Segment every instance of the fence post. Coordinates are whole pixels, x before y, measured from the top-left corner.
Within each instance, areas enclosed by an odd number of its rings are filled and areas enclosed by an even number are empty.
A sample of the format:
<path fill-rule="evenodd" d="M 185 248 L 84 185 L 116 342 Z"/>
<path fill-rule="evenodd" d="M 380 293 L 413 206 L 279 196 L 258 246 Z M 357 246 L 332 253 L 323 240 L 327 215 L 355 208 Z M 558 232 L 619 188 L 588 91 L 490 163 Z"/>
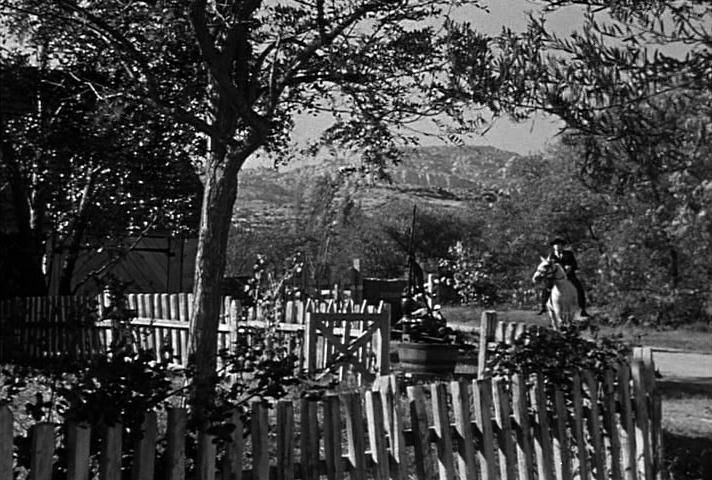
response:
<path fill-rule="evenodd" d="M 156 440 L 157 434 L 157 417 L 155 412 L 146 412 L 142 426 L 142 437 L 137 443 L 134 454 L 132 469 L 132 480 L 153 480 L 155 471 Z"/>
<path fill-rule="evenodd" d="M 463 380 L 453 380 L 450 385 L 455 424 L 455 429 L 458 434 L 457 439 L 458 443 L 457 448 L 457 458 L 460 474 L 465 478 L 476 478 L 477 474 L 470 411 L 471 399 L 467 385 Z"/>
<path fill-rule="evenodd" d="M 411 386 L 407 386 L 407 391 L 413 438 L 415 465 L 416 475 L 419 480 L 427 480 L 432 478 L 436 478 L 436 471 L 431 454 L 431 450 L 429 436 L 429 426 L 427 416 L 427 409 L 425 401 L 425 394 L 422 385 Z"/>
<path fill-rule="evenodd" d="M 481 440 L 478 454 L 480 467 L 480 478 L 483 480 L 496 480 L 497 477 L 495 465 L 494 437 L 492 419 L 492 385 L 490 377 L 473 381 L 473 389 L 475 421 L 479 428 L 481 435 Z"/>
<path fill-rule="evenodd" d="M 627 362 L 618 366 L 618 392 L 620 405 L 621 441 L 622 457 L 624 476 L 624 480 L 637 480 L 636 453 L 636 436 L 633 417 L 633 412 L 631 404 L 630 373 L 630 366 Z"/>
<path fill-rule="evenodd" d="M 162 319 L 163 317 L 161 298 L 161 293 L 154 293 L 151 295 L 153 306 L 153 319 Z"/>
<path fill-rule="evenodd" d="M 122 432 L 122 423 L 115 423 L 114 425 L 106 426 L 104 430 L 104 442 L 100 458 L 100 478 L 103 480 L 121 480 Z"/>
<path fill-rule="evenodd" d="M 450 428 L 449 416 L 447 406 L 447 393 L 445 384 L 439 383 L 433 383 L 431 386 L 431 399 L 433 415 L 433 423 L 435 432 L 437 436 L 436 444 L 440 479 L 445 480 L 454 480 L 455 476 L 455 469 L 452 440 Z"/>
<path fill-rule="evenodd" d="M 67 427 L 68 433 L 68 439 L 67 443 L 68 453 L 67 465 L 68 470 L 67 475 L 69 479 L 76 480 L 89 480 L 90 452 L 90 442 L 91 430 L 88 424 L 79 424 L 75 422 L 70 422 Z"/>
<path fill-rule="evenodd" d="M 314 320 L 311 312 L 307 312 L 305 320 L 304 339 L 304 345 L 303 350 L 304 360 L 303 364 L 305 367 L 307 375 L 313 373 L 316 367 L 317 345 L 316 325 L 316 321 Z"/>
<path fill-rule="evenodd" d="M 170 294 L 166 293 L 160 294 L 161 312 L 161 319 L 170 319 L 171 317 Z"/>
<path fill-rule="evenodd" d="M 574 372 L 572 378 L 572 418 L 574 422 L 573 433 L 577 448 L 577 455 L 579 467 L 579 475 L 581 480 L 589 480 L 590 476 L 589 457 L 586 445 L 586 441 L 584 427 L 584 412 L 582 392 L 581 376 L 579 372 Z"/>
<path fill-rule="evenodd" d="M 294 428 L 294 411 L 292 402 L 287 400 L 281 400 L 277 402 L 277 467 L 276 471 L 278 480 L 294 480 L 295 476 L 294 457 L 294 439 L 295 435 Z M 237 480 L 241 477 L 237 477 Z"/>
<path fill-rule="evenodd" d="M 199 431 L 197 443 L 197 457 L 196 462 L 197 478 L 200 480 L 215 480 L 216 476 L 216 451 L 215 436 L 204 431 Z"/>
<path fill-rule="evenodd" d="M 543 376 L 540 372 L 534 375 L 534 386 L 531 392 L 531 402 L 535 410 L 536 419 L 534 425 L 535 449 L 538 471 L 538 479 L 543 480 L 555 480 L 553 455 L 552 440 L 549 428 L 546 393 Z"/>
<path fill-rule="evenodd" d="M 353 265 L 351 269 L 351 297 L 355 304 L 361 303 L 363 299 L 363 279 L 361 273 L 360 263 L 360 259 L 353 259 Z"/>
<path fill-rule="evenodd" d="M 284 315 L 284 323 L 291 324 L 296 323 L 294 318 L 295 306 L 295 300 L 288 300 L 285 302 Z"/>
<path fill-rule="evenodd" d="M 347 441 L 347 455 L 351 464 L 352 469 L 350 475 L 355 480 L 366 480 L 366 468 L 365 447 L 363 423 L 363 416 L 361 404 L 361 396 L 357 393 L 348 393 L 341 396 L 345 411 L 345 418 Z"/>
<path fill-rule="evenodd" d="M 516 425 L 517 449 L 518 469 L 521 480 L 531 480 L 533 477 L 533 458 L 531 444 L 531 433 L 529 417 L 529 411 L 527 402 L 526 383 L 522 374 L 515 374 L 512 379 L 513 412 Z M 589 480 L 583 477 L 582 480 Z"/>
<path fill-rule="evenodd" d="M 482 313 L 480 325 L 480 335 L 478 363 L 478 378 L 482 378 L 486 372 L 487 352 L 488 342 L 494 339 L 494 336 L 497 316 L 495 311 L 486 311 Z"/>
<path fill-rule="evenodd" d="M 341 445 L 341 427 L 340 406 L 339 397 L 333 394 L 326 396 L 323 405 L 324 409 L 323 413 L 324 423 L 324 438 L 325 460 L 327 476 L 329 480 L 342 479 L 344 474 Z"/>
<path fill-rule="evenodd" d="M 493 390 L 495 415 L 497 420 L 499 433 L 497 443 L 499 451 L 500 467 L 500 478 L 504 480 L 514 480 L 517 478 L 516 473 L 516 459 L 512 434 L 512 424 L 511 419 L 512 411 L 512 399 L 507 390 L 505 379 L 500 378 L 494 381 Z"/>
<path fill-rule="evenodd" d="M 606 455 L 603 438 L 600 411 L 598 403 L 598 385 L 597 380 L 590 370 L 583 370 L 583 377 L 584 383 L 588 389 L 590 402 L 590 433 L 593 449 L 593 461 L 595 469 L 595 477 L 599 480 L 608 480 L 608 471 L 606 467 Z"/>
<path fill-rule="evenodd" d="M 556 478 L 559 480 L 572 480 L 571 463 L 571 452 L 567 430 L 568 418 L 568 412 L 563 392 L 559 386 L 555 386 L 554 397 L 554 463 L 556 471 Z"/>
<path fill-rule="evenodd" d="M 251 422 L 251 433 L 253 456 L 253 465 L 252 478 L 255 480 L 269 480 L 269 467 L 268 414 L 267 409 L 261 401 L 254 401 L 251 406 L 252 413 Z"/>
<path fill-rule="evenodd" d="M 366 414 L 368 426 L 368 431 L 371 455 L 374 464 L 375 480 L 388 480 L 389 476 L 389 458 L 385 441 L 386 437 L 384 427 L 383 409 L 381 396 L 380 392 L 368 391 L 365 393 L 366 399 Z"/>
<path fill-rule="evenodd" d="M 230 434 L 230 440 L 227 446 L 221 469 L 221 479 L 242 480 L 242 457 L 244 445 L 243 432 L 243 425 L 239 411 L 235 410 L 232 415 L 230 422 L 236 427 Z M 291 442 L 291 438 L 288 440 Z"/>
<path fill-rule="evenodd" d="M 240 301 L 236 299 L 233 299 L 230 301 L 228 314 L 229 322 L 229 343 L 230 349 L 235 344 L 238 338 L 238 333 L 239 323 L 242 311 L 242 306 Z"/>
<path fill-rule="evenodd" d="M 32 441 L 30 465 L 30 480 L 50 480 L 52 476 L 52 471 L 53 457 L 55 449 L 54 424 L 44 422 L 36 424 L 32 428 Z"/>
<path fill-rule="evenodd" d="M 13 416 L 11 411 L 7 405 L 2 405 L 0 408 L 0 478 L 13 478 L 12 470 L 13 464 Z"/>
<path fill-rule="evenodd" d="M 386 304 L 381 311 L 379 320 L 380 324 L 379 332 L 380 332 L 378 359 L 378 366 L 377 364 L 378 375 L 387 375 L 390 371 L 390 349 L 391 327 L 391 314 L 390 305 Z"/>
<path fill-rule="evenodd" d="M 604 417 L 604 429 L 608 432 L 609 440 L 609 447 L 611 459 L 610 469 L 612 478 L 617 479 L 622 478 L 621 463 L 621 449 L 618 425 L 619 423 L 616 413 L 616 392 L 614 384 L 615 380 L 615 372 L 611 369 L 606 370 L 602 387 L 604 394 L 604 401 L 603 405 Z"/>
<path fill-rule="evenodd" d="M 167 421 L 167 430 L 166 435 L 167 439 L 166 454 L 165 456 L 166 460 L 167 480 L 183 480 L 185 477 L 185 449 L 186 427 L 186 409 L 182 408 L 172 408 L 168 410 Z"/>
<path fill-rule="evenodd" d="M 636 428 L 636 440 L 638 467 L 639 472 L 641 472 L 640 478 L 643 480 L 653 480 L 651 455 L 650 448 L 651 444 L 649 435 L 650 431 L 649 424 L 648 402 L 646 389 L 645 366 L 642 360 L 638 359 L 634 359 L 632 365 L 632 372 L 635 396 L 636 412 L 635 418 Z"/>
<path fill-rule="evenodd" d="M 505 338 L 507 325 L 507 322 L 501 320 L 496 323 L 495 330 L 495 342 L 505 342 Z"/>
<path fill-rule="evenodd" d="M 302 478 L 307 479 L 318 478 L 319 458 L 319 451 L 320 443 L 317 404 L 315 400 L 303 397 L 300 401 L 300 426 L 301 430 L 300 441 L 300 457 Z"/>
<path fill-rule="evenodd" d="M 643 362 L 645 374 L 645 390 L 649 398 L 650 418 L 651 464 L 652 470 L 652 474 L 657 479 L 663 478 L 664 474 L 663 469 L 663 442 L 661 420 L 662 422 L 662 401 L 659 393 L 656 387 L 655 370 L 652 348 L 648 347 L 643 347 L 634 349 L 634 355 L 637 355 Z"/>

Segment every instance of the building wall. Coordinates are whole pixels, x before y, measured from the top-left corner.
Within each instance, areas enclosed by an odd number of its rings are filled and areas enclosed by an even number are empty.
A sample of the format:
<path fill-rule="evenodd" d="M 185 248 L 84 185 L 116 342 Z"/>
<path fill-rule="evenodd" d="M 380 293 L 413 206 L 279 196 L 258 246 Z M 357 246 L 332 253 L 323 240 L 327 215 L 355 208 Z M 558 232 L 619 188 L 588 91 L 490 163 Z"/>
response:
<path fill-rule="evenodd" d="M 109 253 L 105 251 L 98 253 L 93 250 L 88 250 L 83 253 L 77 263 L 72 283 L 73 288 L 77 288 L 76 294 L 93 294 L 103 288 L 102 278 L 110 274 L 125 282 L 129 282 L 128 292 L 143 293 L 153 292 L 168 293 L 192 292 L 193 288 L 194 262 L 198 239 L 174 237 L 163 235 L 151 235 L 143 238 L 136 245 L 124 258 L 98 275 L 91 275 L 101 269 L 110 258 Z M 54 295 L 58 292 L 59 276 L 59 267 L 62 261 L 62 254 L 55 254 L 51 266 L 49 294 Z M 91 276 L 91 280 L 83 281 Z"/>

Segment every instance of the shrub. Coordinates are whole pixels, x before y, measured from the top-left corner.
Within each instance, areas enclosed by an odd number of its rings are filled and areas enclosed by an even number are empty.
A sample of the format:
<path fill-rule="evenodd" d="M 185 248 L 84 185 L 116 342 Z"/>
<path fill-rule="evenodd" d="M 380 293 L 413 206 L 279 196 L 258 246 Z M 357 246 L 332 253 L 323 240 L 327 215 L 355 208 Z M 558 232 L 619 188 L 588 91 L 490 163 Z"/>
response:
<path fill-rule="evenodd" d="M 563 327 L 560 332 L 549 329 L 539 329 L 526 332 L 511 345 L 499 343 L 487 364 L 492 368 L 493 375 L 508 378 L 515 374 L 523 374 L 542 373 L 547 387 L 559 386 L 565 392 L 570 392 L 573 373 L 587 370 L 591 371 L 597 379 L 602 379 L 605 371 L 616 367 L 618 363 L 623 362 L 630 356 L 631 348 L 617 337 L 591 340 L 582 337 L 579 326 Z"/>
<path fill-rule="evenodd" d="M 439 264 L 440 276 L 440 284 L 455 291 L 461 304 L 475 305 L 489 307 L 497 303 L 499 291 L 494 279 L 494 271 L 492 265 L 492 256 L 487 252 L 479 253 L 466 247 L 459 242 L 449 250 L 450 257 L 441 260 Z"/>

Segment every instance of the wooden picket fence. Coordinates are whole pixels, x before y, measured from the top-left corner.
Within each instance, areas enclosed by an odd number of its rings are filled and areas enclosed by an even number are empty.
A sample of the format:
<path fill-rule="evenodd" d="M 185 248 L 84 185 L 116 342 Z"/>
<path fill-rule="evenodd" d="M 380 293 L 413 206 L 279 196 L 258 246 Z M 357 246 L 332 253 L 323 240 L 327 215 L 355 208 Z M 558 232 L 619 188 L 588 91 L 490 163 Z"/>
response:
<path fill-rule="evenodd" d="M 361 373 L 388 372 L 388 355 L 383 355 L 381 338 L 390 338 L 390 313 L 387 305 L 355 304 L 351 301 L 289 301 L 280 306 L 276 314 L 279 322 L 265 319 L 260 309 L 250 309 L 247 322 L 241 321 L 240 303 L 230 297 L 224 297 L 221 307 L 218 331 L 218 349 L 229 349 L 247 327 L 262 328 L 269 325 L 281 334 L 292 337 L 290 344 L 301 353 L 301 367 L 309 372 L 326 368 L 334 350 L 344 345 L 353 350 L 348 359 Z M 105 354 L 117 335 L 110 320 L 100 320 L 109 304 L 107 293 L 94 297 L 27 297 L 0 301 L 0 359 L 18 359 L 43 360 L 68 356 L 79 360 Z M 166 361 L 184 366 L 188 363 L 189 321 L 192 311 L 192 293 L 160 294 L 127 294 L 128 307 L 137 311 L 137 318 L 131 321 L 132 331 L 137 333 L 134 341 L 155 353 L 157 361 Z M 333 342 L 334 337 L 339 337 L 340 343 Z M 342 368 L 345 359 L 341 357 Z"/>
<path fill-rule="evenodd" d="M 156 413 L 146 415 L 142 438 L 135 446 L 132 457 L 122 457 L 122 425 L 114 425 L 95 430 L 86 425 L 68 424 L 64 430 L 55 424 L 39 423 L 32 428 L 30 472 L 32 480 L 50 480 L 58 444 L 64 446 L 69 480 L 120 480 L 123 469 L 131 472 L 131 479 L 181 480 L 187 477 L 187 464 L 194 465 L 192 476 L 199 480 L 228 479 L 283 480 L 300 479 L 372 479 L 511 480 L 651 480 L 662 477 L 661 411 L 650 350 L 638 350 L 632 359 L 596 379 L 589 370 L 574 374 L 569 389 L 548 388 L 541 374 L 503 378 L 404 386 L 396 384 L 395 376 L 379 377 L 370 390 L 327 395 L 319 401 L 306 398 L 278 401 L 273 409 L 260 402 L 252 404 L 250 424 L 244 427 L 238 414 L 231 420 L 237 427 L 231 435 L 231 442 L 219 447 L 208 434 L 197 439 L 204 445 L 201 458 L 186 459 L 186 410 L 177 408 L 169 411 L 165 425 L 158 425 Z M 12 430 L 13 418 L 8 406 L 0 407 L 0 478 L 13 478 Z M 101 452 L 90 452 L 91 436 L 102 435 Z M 165 439 L 165 448 L 160 458 L 155 447 L 159 439 Z M 92 465 L 90 453 L 97 459 Z"/>

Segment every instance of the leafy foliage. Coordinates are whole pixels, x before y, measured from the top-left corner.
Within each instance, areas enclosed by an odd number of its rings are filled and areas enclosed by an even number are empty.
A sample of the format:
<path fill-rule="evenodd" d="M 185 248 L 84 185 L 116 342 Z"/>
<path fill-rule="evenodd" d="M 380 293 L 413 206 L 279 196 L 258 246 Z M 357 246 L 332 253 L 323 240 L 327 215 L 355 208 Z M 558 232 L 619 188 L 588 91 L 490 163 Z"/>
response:
<path fill-rule="evenodd" d="M 542 373 L 547 384 L 559 386 L 565 391 L 570 391 L 573 374 L 588 370 L 601 380 L 605 371 L 616 368 L 617 364 L 626 361 L 631 352 L 629 347 L 615 338 L 602 338 L 594 340 L 583 339 L 579 326 L 566 326 L 559 332 L 548 329 L 540 329 L 526 332 L 511 345 L 500 343 L 488 363 L 494 375 L 510 378 L 515 374 L 529 375 L 535 373 Z"/>
<path fill-rule="evenodd" d="M 459 242 L 450 249 L 450 258 L 442 259 L 439 266 L 439 280 L 444 288 L 455 290 L 460 303 L 490 307 L 498 302 L 498 288 L 493 279 L 493 273 L 497 270 L 491 262 L 492 254 L 488 252 L 476 252 L 466 247 Z"/>
<path fill-rule="evenodd" d="M 300 272 L 303 267 L 302 256 L 298 254 L 291 257 L 278 276 L 271 270 L 267 259 L 260 255 L 253 267 L 253 274 L 247 282 L 241 319 L 245 324 L 238 329 L 235 344 L 219 352 L 222 366 L 218 371 L 218 386 L 216 403 L 210 415 L 212 425 L 211 431 L 225 441 L 233 427 L 229 419 L 234 411 L 239 411 L 245 421 L 249 415 L 249 403 L 256 400 L 267 402 L 274 401 L 295 392 L 305 379 L 299 369 L 299 358 L 294 337 L 277 330 L 277 325 L 281 320 L 281 307 L 287 297 L 299 296 L 299 292 L 290 289 L 289 279 Z M 249 326 L 250 314 L 259 309 L 262 319 L 268 323 L 263 327 Z M 189 368 L 188 378 L 194 373 Z"/>
<path fill-rule="evenodd" d="M 2 57 L 4 82 L 12 89 L 23 89 L 24 97 L 37 99 L 36 105 L 13 113 L 3 113 L 3 161 L 0 167 L 0 177 L 10 187 L 14 225 L 11 229 L 25 235 L 27 246 L 34 246 L 34 255 L 41 257 L 50 243 L 53 252 L 64 254 L 61 263 L 53 267 L 60 272 L 60 291 L 64 294 L 72 293 L 71 277 L 80 251 L 120 248 L 128 236 L 137 236 L 151 229 L 184 234 L 196 228 L 196 206 L 201 187 L 190 162 L 191 144 L 184 130 L 176 129 L 163 118 L 157 118 L 149 114 L 145 106 L 132 104 L 123 98 L 101 96 L 74 73 L 54 65 L 33 65 L 25 55 Z M 100 78 L 105 72 L 97 71 L 93 65 L 82 64 L 85 74 Z M 178 150 L 177 144 L 186 144 Z M 60 260 L 52 256 L 49 261 Z"/>
<path fill-rule="evenodd" d="M 556 116 L 565 122 L 563 143 L 572 147 L 570 161 L 586 186 L 609 205 L 601 211 L 589 212 L 588 229 L 569 237 L 579 242 L 583 234 L 598 244 L 599 296 L 626 304 L 624 308 L 643 312 L 653 305 L 665 312 L 670 304 L 682 305 L 694 297 L 695 314 L 710 319 L 708 278 L 710 274 L 709 178 L 711 173 L 709 132 L 710 116 L 710 34 L 707 26 L 712 18 L 712 9 L 707 2 L 681 1 L 629 2 L 601 1 L 555 1 L 542 2 L 546 7 L 539 17 L 532 16 L 526 31 L 519 34 L 505 29 L 498 39 L 499 55 L 494 59 L 498 92 L 509 92 L 500 104 L 517 119 L 539 110 Z M 583 13 L 582 27 L 567 37 L 555 34 L 547 22 L 549 13 L 566 7 Z M 481 80 L 476 74 L 469 81 L 467 69 L 459 69 L 458 85 L 470 85 L 469 95 L 477 99 Z"/>

